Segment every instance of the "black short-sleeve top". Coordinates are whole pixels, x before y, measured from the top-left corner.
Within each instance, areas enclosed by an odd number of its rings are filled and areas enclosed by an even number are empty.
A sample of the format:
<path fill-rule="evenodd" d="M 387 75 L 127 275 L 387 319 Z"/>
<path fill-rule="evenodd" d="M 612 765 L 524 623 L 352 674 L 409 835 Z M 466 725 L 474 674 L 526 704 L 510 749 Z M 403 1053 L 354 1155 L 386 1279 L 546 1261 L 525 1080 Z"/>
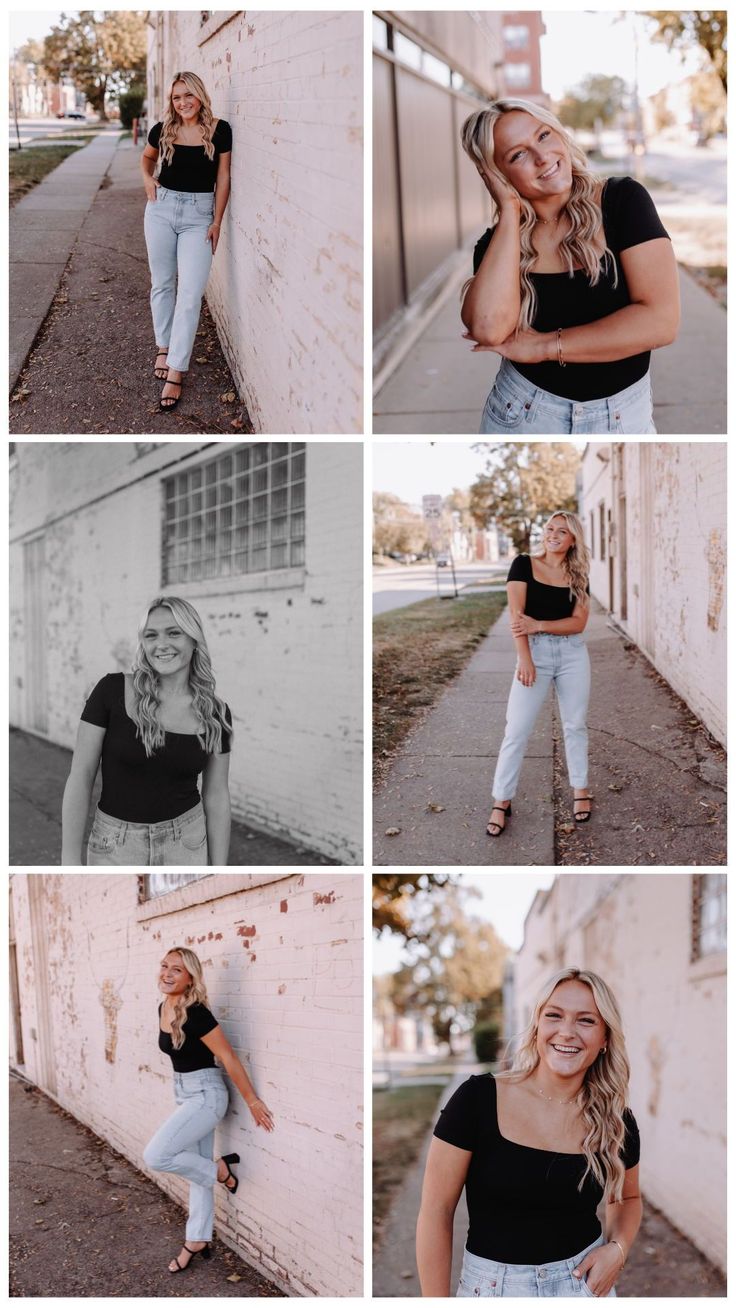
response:
<path fill-rule="evenodd" d="M 159 1004 L 159 1048 L 171 1057 L 174 1071 L 180 1073 L 195 1071 L 216 1066 L 214 1054 L 202 1041 L 200 1037 L 207 1034 L 219 1025 L 217 1020 L 205 1005 L 196 1003 L 187 1008 L 187 1019 L 183 1027 L 184 1041 L 179 1051 L 174 1049 L 171 1034 L 162 1030 L 160 1023 L 163 1004 Z"/>
<path fill-rule="evenodd" d="M 123 673 L 112 673 L 102 678 L 91 692 L 81 715 L 81 720 L 105 729 L 101 758 L 102 774 L 102 791 L 98 805 L 103 813 L 126 822 L 151 824 L 180 816 L 196 806 L 200 799 L 197 781 L 209 757 L 197 735 L 166 732 L 164 745 L 148 758 L 134 722 L 128 715 L 125 704 L 125 678 Z M 226 718 L 222 726 L 221 754 L 230 752 L 232 718 L 226 705 Z"/>
<path fill-rule="evenodd" d="M 605 317 L 631 303 L 620 257 L 622 251 L 651 240 L 668 236 L 649 194 L 642 185 L 630 177 L 607 179 L 600 199 L 606 243 L 615 257 L 618 280 L 616 287 L 609 261 L 596 286 L 591 287 L 585 270 L 576 270 L 571 278 L 567 273 L 530 273 L 539 301 L 532 327 L 538 332 L 548 332 L 587 324 Z M 533 384 L 558 396 L 583 401 L 612 396 L 641 379 L 649 369 L 650 351 L 645 351 L 620 360 L 602 363 L 567 363 L 562 369 L 556 360 L 535 364 L 514 363 L 513 367 Z M 476 274 L 495 231 L 495 227 L 486 231 L 475 246 L 473 267 Z"/>
<path fill-rule="evenodd" d="M 555 586 L 539 582 L 534 578 L 531 557 L 526 554 L 520 554 L 513 560 L 506 581 L 521 581 L 527 584 L 526 602 L 524 611 L 526 615 L 539 621 L 553 621 L 568 618 L 573 614 L 576 602 L 567 586 Z"/>
<path fill-rule="evenodd" d="M 572 1257 L 599 1238 L 601 1230 L 595 1211 L 603 1196 L 602 1186 L 589 1174 L 581 1190 L 577 1188 L 587 1166 L 583 1154 L 562 1154 L 515 1144 L 501 1135 L 498 1124 L 495 1080 L 491 1074 L 471 1076 L 454 1093 L 441 1113 L 433 1135 L 455 1147 L 472 1152 L 465 1185 L 470 1222 L 466 1249 L 477 1256 L 505 1263 L 538 1265 Z M 633 1114 L 627 1109 L 624 1115 L 626 1135 L 621 1157 L 627 1170 L 639 1162 L 639 1134 Z"/>
<path fill-rule="evenodd" d="M 204 146 L 174 145 L 173 160 L 169 163 L 163 160 L 158 180 L 163 187 L 176 191 L 210 193 L 215 189 L 219 155 L 232 151 L 232 129 L 225 120 L 219 119 L 212 137 L 215 154 L 213 160 L 208 159 Z M 149 131 L 148 144 L 158 151 L 163 122 L 157 122 Z"/>

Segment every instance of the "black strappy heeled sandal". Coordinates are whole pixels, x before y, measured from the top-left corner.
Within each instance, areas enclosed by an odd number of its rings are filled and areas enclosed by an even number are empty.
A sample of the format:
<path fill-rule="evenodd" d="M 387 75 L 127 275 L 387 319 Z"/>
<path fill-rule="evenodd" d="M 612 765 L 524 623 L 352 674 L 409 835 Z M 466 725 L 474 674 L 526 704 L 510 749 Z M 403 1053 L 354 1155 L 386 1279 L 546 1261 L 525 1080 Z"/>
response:
<path fill-rule="evenodd" d="M 159 402 L 159 409 L 164 412 L 168 412 L 176 408 L 181 398 L 183 382 L 183 379 L 176 381 L 167 378 L 165 384 L 179 387 L 179 394 L 174 397 L 162 395 Z"/>
<path fill-rule="evenodd" d="M 198 1250 L 194 1250 L 189 1247 L 185 1241 L 183 1247 L 191 1256 L 187 1263 L 182 1266 L 177 1257 L 172 1260 L 177 1264 L 176 1271 L 169 1266 L 168 1270 L 170 1274 L 177 1274 L 185 1271 L 189 1269 L 194 1259 L 198 1254 L 202 1255 L 203 1259 L 208 1260 L 211 1256 L 211 1250 L 209 1242 L 205 1244 L 203 1248 Z"/>
<path fill-rule="evenodd" d="M 592 813 L 591 809 L 581 813 L 577 813 L 574 806 L 573 813 L 574 822 L 579 826 L 589 821 Z M 579 802 L 589 802 L 592 804 L 594 797 L 593 795 L 574 797 L 573 806 Z"/>
<path fill-rule="evenodd" d="M 508 806 L 494 805 L 491 812 L 491 818 L 493 811 L 502 811 L 505 815 L 505 820 L 503 825 L 496 823 L 489 819 L 486 829 L 486 833 L 493 838 L 497 838 L 502 834 L 506 827 L 506 823 L 512 812 L 511 801 L 509 801 Z M 489 829 L 493 826 L 499 827 L 497 831 L 492 831 Z"/>
<path fill-rule="evenodd" d="M 167 358 L 168 353 L 168 349 L 157 350 L 153 373 L 158 380 L 167 382 L 168 365 L 166 364 L 162 366 L 157 363 L 158 358 L 161 357 Z"/>
<path fill-rule="evenodd" d="M 219 1181 L 229 1193 L 234 1194 L 237 1192 L 239 1181 L 232 1172 L 230 1168 L 230 1163 L 238 1164 L 240 1161 L 240 1156 L 235 1153 L 222 1156 L 220 1161 L 224 1162 L 227 1168 L 227 1177 Z M 231 1179 L 235 1181 L 235 1185 L 231 1186 L 226 1183 Z"/>

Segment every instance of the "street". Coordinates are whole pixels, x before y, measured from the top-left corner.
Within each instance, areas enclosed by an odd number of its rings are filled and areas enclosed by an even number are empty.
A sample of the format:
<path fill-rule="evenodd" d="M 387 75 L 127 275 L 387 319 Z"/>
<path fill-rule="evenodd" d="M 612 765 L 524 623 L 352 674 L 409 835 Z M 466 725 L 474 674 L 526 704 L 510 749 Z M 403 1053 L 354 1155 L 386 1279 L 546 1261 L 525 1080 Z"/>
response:
<path fill-rule="evenodd" d="M 86 133 L 91 128 L 101 131 L 120 131 L 119 123 L 103 124 L 94 119 L 90 119 L 18 118 L 18 126 L 21 148 L 40 143 L 51 144 L 48 137 L 71 137 Z M 9 147 L 12 151 L 18 147 L 18 137 L 13 119 L 9 123 Z"/>
<path fill-rule="evenodd" d="M 454 595 L 453 572 L 449 565 L 438 569 L 433 562 L 373 568 L 373 612 L 374 616 L 436 596 L 450 596 Z M 483 562 L 464 562 L 455 564 L 455 579 L 458 589 L 487 582 L 494 589 L 503 589 L 508 568 L 508 560 L 498 564 L 491 564 Z"/>

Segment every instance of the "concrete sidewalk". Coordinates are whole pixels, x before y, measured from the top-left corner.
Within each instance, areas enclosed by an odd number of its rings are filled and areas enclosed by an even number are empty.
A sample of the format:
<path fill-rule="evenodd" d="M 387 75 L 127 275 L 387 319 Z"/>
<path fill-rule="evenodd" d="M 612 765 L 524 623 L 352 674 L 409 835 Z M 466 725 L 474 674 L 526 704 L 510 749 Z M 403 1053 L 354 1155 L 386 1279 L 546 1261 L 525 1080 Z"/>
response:
<path fill-rule="evenodd" d="M 461 337 L 459 289 L 467 276 L 467 268 L 458 276 L 456 289 L 446 297 L 402 362 L 375 397 L 373 431 L 377 434 L 477 434 L 483 407 L 501 362 L 494 352 L 472 353 L 470 344 Z M 652 353 L 652 370 L 655 425 L 659 434 L 725 433 L 726 427 L 726 312 L 686 271 L 680 270 L 682 321 L 678 339 L 670 346 Z"/>
<path fill-rule="evenodd" d="M 239 436 L 252 430 L 221 349 L 215 325 L 204 304 L 180 404 L 171 412 L 161 412 L 158 407 L 162 385 L 153 375 L 155 348 L 150 311 L 150 277 L 142 223 L 146 199 L 139 168 L 141 146 L 134 147 L 130 137 L 118 143 L 105 135 L 64 162 L 11 212 L 11 248 L 21 252 L 26 262 L 15 262 L 11 291 L 10 335 L 18 368 L 35 338 L 35 343 L 11 397 L 10 432 L 16 434 L 164 434 L 173 437 L 209 433 Z M 66 189 L 75 225 L 66 230 L 54 262 L 43 264 L 46 242 L 57 253 L 56 235 L 51 228 L 59 215 L 52 207 L 59 187 Z M 26 312 L 28 289 L 36 284 L 27 270 L 37 258 L 41 263 L 40 281 L 44 294 L 33 297 L 34 313 Z M 98 153 L 87 160 L 90 171 L 87 182 L 63 171 L 77 165 L 97 146 Z M 23 232 L 27 213 L 32 220 L 28 232 Z"/>
<path fill-rule="evenodd" d="M 11 1297 L 88 1297 L 96 1299 L 116 1297 L 283 1297 L 281 1291 L 215 1238 L 210 1262 L 196 1259 L 184 1282 L 168 1272 L 168 1262 L 182 1247 L 186 1215 L 156 1184 L 38 1089 L 10 1075 L 10 1188 L 9 1259 Z"/>
<path fill-rule="evenodd" d="M 64 789 L 71 765 L 72 751 L 11 727 L 10 742 L 10 837 L 9 860 L 11 866 L 53 866 L 59 864 L 61 853 L 61 806 Z M 330 865 L 333 860 L 233 820 L 228 866 L 301 866 Z M 99 774 L 92 797 L 83 847 L 86 843 L 101 787 Z"/>
<path fill-rule="evenodd" d="M 726 754 L 637 649 L 610 626 L 603 610 L 594 602 L 586 633 L 593 677 L 590 713 L 590 787 L 595 796 L 592 821 L 575 827 L 554 696 L 550 694 L 532 734 L 507 830 L 496 840 L 486 835 L 496 757 L 503 736 L 507 698 L 516 662 L 504 613 L 454 683 L 445 691 L 424 722 L 409 735 L 391 768 L 386 784 L 374 797 L 373 864 L 380 866 L 725 865 L 726 859 Z"/>
<path fill-rule="evenodd" d="M 9 333 L 9 379 L 11 391 L 52 303 L 71 252 L 117 149 L 120 137 L 118 128 L 99 133 L 88 144 L 70 155 L 9 211 L 9 294 L 10 310 Z"/>
<path fill-rule="evenodd" d="M 638 1236 L 616 1286 L 617 1294 L 622 1297 L 725 1297 L 726 1281 L 718 1269 L 657 1210 L 645 1200 L 643 1221 Z M 430 1129 L 418 1157 L 408 1170 L 405 1181 L 395 1198 L 383 1229 L 381 1243 L 373 1257 L 373 1297 L 421 1297 L 414 1250 L 416 1221 L 419 1210 L 424 1169 L 432 1135 Z M 464 1190 L 455 1213 L 451 1286 L 453 1297 L 457 1286 L 468 1227 L 468 1214 Z M 474 1065 L 461 1067 L 441 1095 L 438 1112 L 459 1085 L 478 1070 Z"/>

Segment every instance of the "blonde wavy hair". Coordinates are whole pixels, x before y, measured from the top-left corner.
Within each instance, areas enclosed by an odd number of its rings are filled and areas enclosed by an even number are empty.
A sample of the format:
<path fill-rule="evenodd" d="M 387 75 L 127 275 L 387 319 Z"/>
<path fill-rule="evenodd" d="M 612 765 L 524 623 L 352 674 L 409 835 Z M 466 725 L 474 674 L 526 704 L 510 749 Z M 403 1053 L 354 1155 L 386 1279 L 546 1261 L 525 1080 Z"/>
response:
<path fill-rule="evenodd" d="M 196 643 L 189 666 L 189 687 L 192 697 L 192 707 L 200 726 L 198 737 L 208 755 L 221 752 L 223 723 L 232 737 L 232 728 L 227 722 L 225 703 L 217 696 L 210 656 L 200 617 L 192 605 L 186 600 L 172 596 L 159 596 L 148 605 L 138 630 L 138 644 L 132 666 L 133 684 L 133 716 L 137 729 L 137 734 L 143 745 L 148 758 L 165 743 L 165 731 L 159 719 L 159 677 L 147 658 L 142 638 L 151 612 L 158 607 L 170 609 L 174 622 Z"/>
<path fill-rule="evenodd" d="M 587 589 L 589 583 L 590 561 L 590 552 L 585 542 L 582 522 L 576 514 L 566 511 L 556 511 L 550 515 L 544 525 L 544 530 L 557 517 L 562 518 L 574 539 L 566 554 L 563 569 L 569 583 L 571 600 L 577 601 L 587 607 L 590 601 Z M 542 558 L 546 553 L 543 543 L 538 549 L 534 551 L 532 557 Z"/>
<path fill-rule="evenodd" d="M 174 150 L 174 144 L 178 128 L 183 124 L 181 116 L 175 111 L 173 104 L 173 88 L 177 82 L 183 82 L 189 91 L 201 101 L 198 120 L 202 136 L 202 142 L 208 159 L 214 160 L 215 150 L 212 138 L 214 129 L 214 120 L 210 99 L 202 80 L 194 73 L 185 71 L 175 73 L 169 88 L 167 105 L 162 124 L 159 142 L 159 169 L 162 162 L 172 163 Z"/>
<path fill-rule="evenodd" d="M 184 967 L 190 975 L 190 982 L 186 990 L 175 997 L 171 1022 L 172 1046 L 177 1050 L 181 1049 L 185 1038 L 184 1027 L 188 1017 L 188 1008 L 197 1003 L 210 1007 L 201 964 L 197 954 L 185 947 L 173 946 L 165 955 L 161 962 L 161 966 L 170 954 L 175 953 L 180 956 Z"/>
<path fill-rule="evenodd" d="M 515 189 L 494 162 L 494 125 L 502 115 L 514 111 L 523 111 L 555 130 L 562 138 L 570 155 L 572 174 L 572 188 L 565 209 L 571 228 L 561 239 L 559 250 L 569 277 L 573 277 L 577 265 L 586 272 L 591 286 L 596 286 L 604 271 L 612 270 L 614 287 L 618 281 L 616 260 L 606 244 L 602 256 L 595 244 L 595 237 L 602 228 L 602 212 L 597 180 L 589 169 L 586 156 L 557 118 L 546 108 L 518 98 L 503 98 L 469 116 L 463 124 L 461 138 L 463 148 L 475 165 L 480 163 L 505 186 Z M 516 331 L 528 330 L 534 322 L 538 305 L 536 290 L 530 276 L 538 257 L 532 242 L 532 234 L 538 220 L 532 202 L 519 195 L 521 208 L 520 227 L 521 258 L 520 263 L 520 312 Z M 461 288 L 463 297 L 472 278 Z"/>
<path fill-rule="evenodd" d="M 628 1106 L 628 1088 L 630 1071 L 619 1009 L 612 991 L 598 974 L 570 966 L 557 973 L 543 986 L 530 1022 L 513 1057 L 510 1070 L 497 1073 L 497 1078 L 519 1083 L 527 1079 L 540 1063 L 537 1039 L 540 1014 L 559 984 L 568 980 L 578 980 L 590 988 L 606 1029 L 605 1052 L 601 1051 L 587 1071 L 577 1099 L 586 1130 L 583 1146 L 587 1166 L 577 1189 L 581 1190 L 590 1173 L 603 1189 L 605 1202 L 621 1201 L 626 1168 L 620 1156 L 624 1144 L 626 1132 L 624 1113 Z"/>

